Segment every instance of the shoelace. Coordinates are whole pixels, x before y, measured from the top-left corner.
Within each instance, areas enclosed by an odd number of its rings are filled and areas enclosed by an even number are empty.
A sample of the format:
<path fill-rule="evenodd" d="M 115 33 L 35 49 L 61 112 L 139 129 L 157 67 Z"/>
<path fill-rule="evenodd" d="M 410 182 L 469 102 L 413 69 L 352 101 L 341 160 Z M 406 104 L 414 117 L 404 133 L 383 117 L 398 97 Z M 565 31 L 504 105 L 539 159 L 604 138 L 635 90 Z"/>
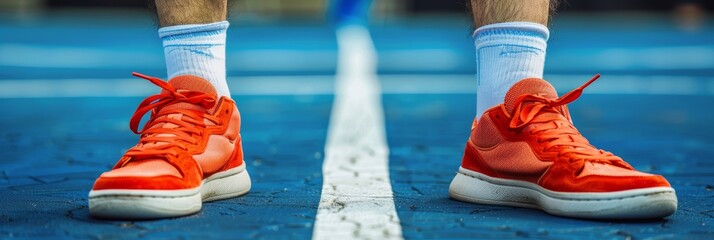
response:
<path fill-rule="evenodd" d="M 163 89 L 162 93 L 147 97 L 138 107 L 130 121 L 130 129 L 137 134 L 141 134 L 140 143 L 138 146 L 131 149 L 125 154 L 128 156 L 154 156 L 169 155 L 178 156 L 178 150 L 187 150 L 186 143 L 191 144 L 197 144 L 197 140 L 193 135 L 202 133 L 201 128 L 207 126 L 202 119 L 206 118 L 214 122 L 218 122 L 219 118 L 199 112 L 185 109 L 177 109 L 163 110 L 159 116 L 159 111 L 166 106 L 182 102 L 198 105 L 209 110 L 216 104 L 216 98 L 209 94 L 201 92 L 183 90 L 180 92 L 170 84 L 158 78 L 152 77 L 137 73 L 133 73 L 133 75 L 147 80 Z M 142 129 L 138 131 L 138 126 L 145 113 L 152 111 L 151 116 Z M 172 124 L 176 127 L 169 128 L 158 126 L 162 124 Z M 180 119 L 169 117 L 175 114 L 180 114 Z M 148 148 L 145 144 L 151 144 Z"/>
<path fill-rule="evenodd" d="M 530 95 L 526 94 L 519 96 L 515 102 L 515 110 L 509 124 L 510 129 L 519 129 L 529 124 L 533 125 L 529 129 L 530 134 L 536 136 L 539 142 L 546 152 L 556 152 L 558 159 L 566 160 L 573 164 L 578 164 L 580 171 L 586 162 L 600 163 L 618 166 L 623 168 L 632 169 L 630 165 L 626 163 L 620 158 L 609 152 L 593 147 L 563 115 L 566 109 L 561 107 L 574 101 L 581 96 L 584 89 L 600 77 L 599 73 L 591 79 L 579 87 L 556 99 L 551 99 L 535 95 Z"/>

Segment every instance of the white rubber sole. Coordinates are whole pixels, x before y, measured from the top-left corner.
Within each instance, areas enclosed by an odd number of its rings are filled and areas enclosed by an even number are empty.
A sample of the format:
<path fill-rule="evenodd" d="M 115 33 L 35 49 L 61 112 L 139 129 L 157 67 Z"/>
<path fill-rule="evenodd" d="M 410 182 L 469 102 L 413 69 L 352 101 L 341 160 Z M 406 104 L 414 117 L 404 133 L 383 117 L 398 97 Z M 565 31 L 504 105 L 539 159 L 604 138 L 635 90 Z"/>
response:
<path fill-rule="evenodd" d="M 677 199 L 674 189 L 667 187 L 660 187 L 603 193 L 574 193 L 550 191 L 530 182 L 495 178 L 460 167 L 448 190 L 451 198 L 462 201 L 481 204 L 502 205 L 540 209 L 550 214 L 568 217 L 594 219 L 646 219 L 666 217 L 674 213 L 677 207 Z"/>
<path fill-rule="evenodd" d="M 251 189 L 251 181 L 244 164 L 233 169 L 217 173 L 203 180 L 201 186 L 193 189 L 181 190 L 105 190 L 89 191 L 89 209 L 92 216 L 101 218 L 142 219 L 151 219 L 173 217 L 188 215 L 200 211 L 203 202 L 207 202 L 240 196 L 245 194 Z"/>

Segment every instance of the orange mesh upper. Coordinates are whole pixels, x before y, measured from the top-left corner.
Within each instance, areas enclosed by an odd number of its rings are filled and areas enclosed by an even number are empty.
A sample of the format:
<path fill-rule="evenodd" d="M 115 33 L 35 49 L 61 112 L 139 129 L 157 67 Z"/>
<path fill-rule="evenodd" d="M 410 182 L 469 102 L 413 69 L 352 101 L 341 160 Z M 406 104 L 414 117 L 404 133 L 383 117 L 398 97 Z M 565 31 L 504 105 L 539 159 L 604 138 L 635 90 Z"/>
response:
<path fill-rule="evenodd" d="M 512 176 L 516 179 L 532 181 L 535 182 L 552 163 L 545 161 L 541 161 L 526 142 L 515 142 L 506 140 L 501 134 L 492 119 L 488 115 L 484 115 L 472 135 L 472 141 L 482 157 L 487 160 L 485 164 L 491 169 L 503 174 Z"/>
<path fill-rule="evenodd" d="M 481 148 L 489 148 L 494 146 L 504 140 L 500 136 L 500 134 L 497 129 L 492 120 L 488 117 L 485 117 L 477 124 L 476 128 L 472 131 L 471 140 L 475 145 Z"/>

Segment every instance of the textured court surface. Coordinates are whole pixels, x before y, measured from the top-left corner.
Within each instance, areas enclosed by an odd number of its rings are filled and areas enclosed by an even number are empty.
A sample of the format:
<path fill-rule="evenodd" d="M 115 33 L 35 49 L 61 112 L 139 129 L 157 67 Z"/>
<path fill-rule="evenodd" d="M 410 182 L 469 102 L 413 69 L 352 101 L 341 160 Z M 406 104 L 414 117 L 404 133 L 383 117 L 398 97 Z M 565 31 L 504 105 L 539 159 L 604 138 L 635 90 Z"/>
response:
<path fill-rule="evenodd" d="M 312 236 L 322 185 L 322 166 L 328 125 L 334 98 L 332 91 L 338 49 L 332 29 L 313 24 L 268 26 L 234 26 L 229 32 L 228 60 L 232 91 L 243 116 L 244 149 L 254 185 L 250 194 L 239 198 L 204 204 L 203 211 L 191 217 L 153 221 L 105 221 L 90 218 L 87 208 L 87 193 L 96 177 L 111 166 L 137 138 L 128 130 L 128 120 L 145 93 L 153 91 L 150 84 L 126 78 L 132 70 L 163 77 L 162 53 L 154 29 L 141 18 L 121 24 L 109 18 L 78 23 L 65 15 L 47 19 L 39 18 L 21 24 L 5 18 L 0 24 L 0 151 L 0 238 L 225 238 L 306 239 Z M 466 22 L 452 20 L 397 22 L 372 27 L 372 38 L 377 49 L 389 158 L 389 174 L 404 238 L 411 239 L 508 238 L 706 239 L 714 237 L 714 110 L 714 32 L 711 28 L 692 33 L 678 30 L 669 21 L 657 19 L 625 24 L 611 19 L 584 19 L 565 16 L 555 21 L 546 70 L 561 94 L 599 72 L 605 75 L 570 107 L 577 126 L 592 143 L 622 156 L 637 169 L 665 175 L 677 191 L 680 206 L 676 214 L 664 219 L 633 222 L 575 220 L 551 216 L 535 210 L 467 204 L 448 199 L 447 186 L 456 171 L 475 109 L 475 84 L 468 75 L 472 74 L 473 51 Z M 111 84 L 139 86 L 136 92 L 124 91 Z M 116 27 L 103 29 L 101 23 Z"/>

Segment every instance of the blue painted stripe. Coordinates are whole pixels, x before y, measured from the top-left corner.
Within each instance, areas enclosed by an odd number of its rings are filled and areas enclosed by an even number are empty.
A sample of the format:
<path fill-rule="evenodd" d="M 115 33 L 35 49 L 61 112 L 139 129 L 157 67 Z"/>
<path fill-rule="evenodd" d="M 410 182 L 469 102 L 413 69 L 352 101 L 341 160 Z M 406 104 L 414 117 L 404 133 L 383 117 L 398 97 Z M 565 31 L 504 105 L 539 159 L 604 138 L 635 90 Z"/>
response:
<path fill-rule="evenodd" d="M 113 79 L 10 79 L 0 80 L 0 99 L 17 98 L 95 97 L 138 97 L 145 96 L 155 93 L 154 87 L 138 79 L 126 78 Z M 714 95 L 714 77 L 681 76 L 605 75 L 586 90 L 584 94 L 629 95 L 694 95 L 709 96 Z M 228 79 L 228 83 L 234 95 L 240 96 L 253 95 L 330 95 L 334 93 L 334 76 L 316 75 L 318 76 L 272 76 L 232 77 Z M 476 84 L 474 75 L 388 75 L 379 77 L 383 94 L 470 94 L 476 92 Z M 544 76 L 562 93 L 572 90 L 591 77 L 590 75 L 548 75 Z"/>

